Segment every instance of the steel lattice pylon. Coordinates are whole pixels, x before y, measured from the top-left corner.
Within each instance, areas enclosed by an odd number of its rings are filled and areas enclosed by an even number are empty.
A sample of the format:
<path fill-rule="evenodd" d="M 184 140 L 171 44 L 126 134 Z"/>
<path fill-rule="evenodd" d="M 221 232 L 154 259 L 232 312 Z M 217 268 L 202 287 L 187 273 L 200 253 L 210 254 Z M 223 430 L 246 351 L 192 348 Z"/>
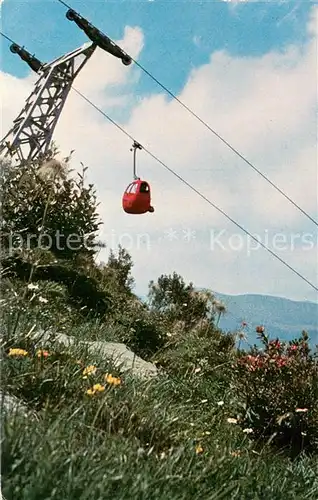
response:
<path fill-rule="evenodd" d="M 54 130 L 74 80 L 93 53 L 97 45 L 91 42 L 49 63 L 41 65 L 37 72 L 40 76 L 23 109 L 15 120 L 13 126 L 6 136 L 0 141 L 0 156 L 10 156 L 13 163 L 21 164 L 42 156 L 49 150 Z"/>

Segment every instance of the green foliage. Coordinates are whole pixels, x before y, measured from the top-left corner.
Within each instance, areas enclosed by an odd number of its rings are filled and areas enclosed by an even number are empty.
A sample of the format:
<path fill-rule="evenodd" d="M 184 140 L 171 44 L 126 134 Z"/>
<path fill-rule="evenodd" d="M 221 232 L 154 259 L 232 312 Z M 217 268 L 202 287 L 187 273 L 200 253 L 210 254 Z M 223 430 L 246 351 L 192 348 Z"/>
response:
<path fill-rule="evenodd" d="M 100 265 L 100 269 L 102 274 L 102 280 L 105 280 L 106 283 L 111 284 L 112 288 L 117 290 L 121 294 L 124 292 L 130 293 L 134 284 L 134 279 L 131 274 L 133 263 L 131 257 L 127 251 L 119 245 L 118 250 L 118 257 L 111 249 L 108 261 L 106 266 L 104 265 Z"/>
<path fill-rule="evenodd" d="M 280 448 L 287 448 L 291 454 L 295 455 L 304 450 L 318 451 L 318 366 L 317 359 L 312 355 L 307 341 L 308 337 L 304 331 L 302 337 L 291 342 L 269 341 L 265 334 L 261 332 L 260 337 L 264 346 L 264 351 L 254 348 L 251 354 L 240 356 L 234 369 L 236 385 L 243 407 L 241 422 L 243 426 L 251 429 L 255 438 L 263 441 L 269 439 Z"/>
<path fill-rule="evenodd" d="M 113 320 L 117 330 L 117 339 L 125 344 L 138 355 L 146 359 L 150 359 L 157 351 L 163 347 L 166 340 L 166 333 L 160 321 L 160 317 L 151 311 L 136 298 L 132 297 L 131 299 L 126 301 L 123 309 L 115 315 Z"/>
<path fill-rule="evenodd" d="M 49 356 L 38 356 L 31 344 L 24 345 L 22 340 L 13 347 L 24 347 L 29 349 L 27 356 L 9 356 L 8 349 L 2 356 L 5 367 L 3 371 L 2 390 L 19 395 L 32 411 L 36 408 L 38 418 L 4 415 L 1 448 L 2 476 L 2 493 L 6 499 L 36 500 L 43 497 L 52 500 L 63 498 L 71 500 L 95 498 L 184 500 L 190 498 L 230 498 L 234 500 L 278 498 L 293 499 L 318 498 L 317 463 L 312 459 L 301 458 L 293 463 L 281 457 L 270 454 L 268 449 L 256 451 L 250 438 L 237 426 L 226 422 L 231 413 L 229 395 L 223 394 L 225 402 L 218 400 L 221 394 L 218 384 L 209 379 L 190 380 L 171 377 L 142 382 L 117 373 L 121 383 L 117 385 L 105 381 L 105 373 L 113 372 L 113 366 L 104 360 L 94 360 L 95 370 L 85 376 L 83 368 L 93 361 L 77 348 L 67 349 L 48 345 Z M 86 391 L 96 383 L 105 389 L 88 395 Z"/>
<path fill-rule="evenodd" d="M 204 293 L 195 291 L 194 287 L 192 283 L 186 284 L 181 276 L 174 272 L 173 275 L 161 275 L 155 284 L 152 280 L 149 285 L 149 292 L 148 296 L 151 309 L 159 313 L 162 313 L 168 325 L 181 320 L 186 331 L 190 329 L 200 320 L 208 319 L 212 322 L 213 316 L 213 312 L 211 306 L 211 295 Z"/>
<path fill-rule="evenodd" d="M 26 283 L 30 281 L 48 281 L 65 287 L 64 302 L 62 310 L 70 307 L 79 311 L 82 316 L 96 316 L 104 317 L 109 309 L 111 301 L 108 293 L 100 288 L 98 281 L 87 272 L 95 266 L 93 258 L 96 252 L 96 233 L 99 228 L 96 197 L 93 185 L 85 186 L 84 177 L 86 169 L 77 174 L 77 179 L 71 178 L 67 163 L 64 165 L 51 157 L 44 163 L 34 162 L 14 168 L 6 164 L 2 164 L 3 175 L 1 184 L 2 212 L 1 235 L 1 247 L 2 251 L 1 262 L 4 276 Z"/>
<path fill-rule="evenodd" d="M 32 275 L 34 281 L 47 281 L 63 285 L 67 291 L 66 304 L 72 306 L 84 316 L 105 316 L 109 308 L 111 298 L 107 293 L 101 289 L 97 281 L 89 276 L 81 269 L 74 269 L 69 263 L 53 263 L 48 265 L 38 265 L 33 270 Z M 12 279 L 16 278 L 25 283 L 27 282 L 32 270 L 32 264 L 25 261 L 18 257 L 3 259 L 2 263 L 6 270 L 6 276 Z"/>
<path fill-rule="evenodd" d="M 131 257 L 126 250 L 119 246 L 118 251 L 118 257 L 111 249 L 108 261 L 107 263 L 101 263 L 91 270 L 91 276 L 97 280 L 102 290 L 113 297 L 110 313 L 113 317 L 119 314 L 120 315 L 125 308 L 127 304 L 134 296 L 132 292 L 132 287 L 134 283 L 134 280 L 131 274 L 131 270 L 133 265 Z"/>
<path fill-rule="evenodd" d="M 95 236 L 101 224 L 98 220 L 96 195 L 91 183 L 87 188 L 84 183 L 85 167 L 82 173 L 77 173 L 77 179 L 71 177 L 67 165 L 63 165 L 52 158 L 42 166 L 35 162 L 16 168 L 2 165 L 1 194 L 1 209 L 2 213 L 1 230 L 1 247 L 12 255 L 17 253 L 22 248 L 32 249 L 36 248 L 49 249 L 52 254 L 60 259 L 73 259 L 79 254 L 91 257 L 96 253 L 96 247 Z"/>
<path fill-rule="evenodd" d="M 25 288 L 25 283 L 16 278 L 12 281 L 7 277 L 0 281 L 0 292 L 2 299 L 2 306 L 5 311 L 2 322 L 6 322 L 6 330 L 9 332 L 18 315 L 23 316 L 24 322 L 28 322 L 40 325 L 44 328 L 51 327 L 53 323 L 55 328 L 62 329 L 68 328 L 75 323 L 79 323 L 80 319 L 76 314 L 77 310 L 68 305 L 68 297 L 67 288 L 63 285 L 48 281 L 39 281 L 35 284 L 31 283 L 29 287 Z"/>
<path fill-rule="evenodd" d="M 173 335 L 169 334 L 169 341 L 162 350 L 156 354 L 154 358 L 157 365 L 163 367 L 166 372 L 173 375 L 182 376 L 194 376 L 202 380 L 209 377 L 226 387 L 231 379 L 232 371 L 231 366 L 233 362 L 235 354 L 235 337 L 231 334 L 225 334 L 207 322 L 199 324 L 196 328 L 189 332 L 178 331 Z"/>

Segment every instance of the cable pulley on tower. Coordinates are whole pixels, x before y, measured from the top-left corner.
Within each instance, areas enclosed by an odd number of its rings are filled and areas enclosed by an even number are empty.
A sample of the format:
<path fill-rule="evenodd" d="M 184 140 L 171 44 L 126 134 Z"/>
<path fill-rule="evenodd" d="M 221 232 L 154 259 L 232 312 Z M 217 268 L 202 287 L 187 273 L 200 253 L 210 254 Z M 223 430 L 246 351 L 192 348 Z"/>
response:
<path fill-rule="evenodd" d="M 21 59 L 27 63 L 31 69 L 37 73 L 39 72 L 43 65 L 43 63 L 39 60 L 33 55 L 32 55 L 26 50 L 18 45 L 14 43 L 10 46 L 10 51 L 19 55 Z"/>
<path fill-rule="evenodd" d="M 83 30 L 90 39 L 98 46 L 104 50 L 121 59 L 124 65 L 130 65 L 132 61 L 130 57 L 108 37 L 100 31 L 95 27 L 88 21 L 72 9 L 69 9 L 66 14 L 67 19 L 76 23 L 79 28 Z"/>
<path fill-rule="evenodd" d="M 0 34 L 12 44 L 10 48 L 12 53 L 16 53 L 28 64 L 31 69 L 40 75 L 39 79 L 20 114 L 14 121 L 12 128 L 0 142 L 0 155 L 8 156 L 19 165 L 44 155 L 49 151 L 54 131 L 70 90 L 75 79 L 94 52 L 98 46 L 119 59 L 127 66 L 133 62 L 131 58 L 106 36 L 81 16 L 68 7 L 67 18 L 75 22 L 84 31 L 91 41 L 76 49 L 59 57 L 53 61 L 44 64 L 13 40 L 1 32 Z"/>

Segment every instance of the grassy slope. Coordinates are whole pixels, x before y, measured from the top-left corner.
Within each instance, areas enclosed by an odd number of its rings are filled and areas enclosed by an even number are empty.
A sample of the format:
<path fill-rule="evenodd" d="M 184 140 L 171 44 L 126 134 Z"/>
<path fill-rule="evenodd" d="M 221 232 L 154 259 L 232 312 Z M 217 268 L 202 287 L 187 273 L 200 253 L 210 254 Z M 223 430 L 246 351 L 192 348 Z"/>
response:
<path fill-rule="evenodd" d="M 199 373 L 185 377 L 164 377 L 147 382 L 122 376 L 122 384 L 116 387 L 106 385 L 105 392 L 89 397 L 84 391 L 94 383 L 103 383 L 103 375 L 110 372 L 119 375 L 106 360 L 91 360 L 78 347 L 67 350 L 60 347 L 52 357 L 40 360 L 31 354 L 23 359 L 4 360 L 2 386 L 26 401 L 33 408 L 40 408 L 46 396 L 50 395 L 48 406 L 41 411 L 40 421 L 18 418 L 4 421 L 4 440 L 2 444 L 2 491 L 6 499 L 33 500 L 55 499 L 62 500 L 107 499 L 123 500 L 244 499 L 313 499 L 318 497 L 318 466 L 316 458 L 300 458 L 293 462 L 257 445 L 237 425 L 228 423 L 227 418 L 232 416 L 237 394 L 228 387 L 221 386 L 216 379 L 206 378 Z M 83 379 L 82 368 L 95 361 L 98 370 L 91 378 Z M 91 325 L 82 328 L 82 336 L 88 338 Z M 32 352 L 31 344 L 23 346 Z M 82 366 L 77 364 L 78 359 L 83 362 Z"/>

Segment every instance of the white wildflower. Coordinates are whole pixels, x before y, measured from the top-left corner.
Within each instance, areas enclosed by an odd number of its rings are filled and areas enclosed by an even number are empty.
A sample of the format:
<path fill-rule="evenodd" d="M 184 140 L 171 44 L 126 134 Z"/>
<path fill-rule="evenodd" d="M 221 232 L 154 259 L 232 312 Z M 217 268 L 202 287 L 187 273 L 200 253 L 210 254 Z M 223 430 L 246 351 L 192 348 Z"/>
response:
<path fill-rule="evenodd" d="M 41 295 L 39 298 L 39 302 L 44 303 L 48 303 L 48 300 L 47 299 L 42 297 Z"/>
<path fill-rule="evenodd" d="M 224 405 L 224 401 L 218 401 L 217 404 L 219 406 L 223 406 Z"/>
<path fill-rule="evenodd" d="M 27 288 L 30 290 L 38 290 L 39 286 L 38 288 L 38 285 L 35 285 L 31 283 L 29 284 L 28 284 Z"/>
<path fill-rule="evenodd" d="M 253 429 L 249 428 L 245 428 L 247 429 L 243 429 L 243 433 L 248 434 L 253 433 Z"/>
<path fill-rule="evenodd" d="M 237 424 L 237 419 L 233 418 L 228 418 L 227 421 L 228 423 L 233 424 Z"/>

